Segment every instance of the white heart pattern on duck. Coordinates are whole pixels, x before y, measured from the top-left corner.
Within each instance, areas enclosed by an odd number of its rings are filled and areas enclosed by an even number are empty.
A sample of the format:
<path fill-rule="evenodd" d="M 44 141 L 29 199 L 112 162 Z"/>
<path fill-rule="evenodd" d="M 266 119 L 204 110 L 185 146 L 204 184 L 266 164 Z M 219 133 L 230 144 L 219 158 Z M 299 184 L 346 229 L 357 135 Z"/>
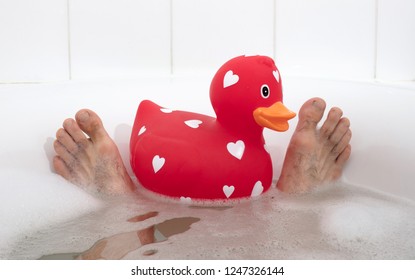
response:
<path fill-rule="evenodd" d="M 223 82 L 223 87 L 226 88 L 235 84 L 239 81 L 239 76 L 235 74 L 234 74 L 232 70 L 230 70 L 225 74 Z"/>
<path fill-rule="evenodd" d="M 153 157 L 152 164 L 154 172 L 155 173 L 156 173 L 164 166 L 165 162 L 165 158 L 161 157 L 158 155 L 157 155 Z"/>
<path fill-rule="evenodd" d="M 142 126 L 138 133 L 139 136 L 145 132 L 146 131 L 146 127 L 144 126 Z"/>
<path fill-rule="evenodd" d="M 171 113 L 174 111 L 172 109 L 166 108 L 161 108 L 160 111 L 164 113 Z"/>
<path fill-rule="evenodd" d="M 280 82 L 280 76 L 278 70 L 274 70 L 276 71 L 273 71 L 273 74 L 275 78 L 278 83 Z"/>
<path fill-rule="evenodd" d="M 235 142 L 229 142 L 227 145 L 227 149 L 230 154 L 236 158 L 240 160 L 241 160 L 242 157 L 244 153 L 245 147 L 245 145 L 243 141 L 241 140 L 239 140 L 234 143 Z"/>
<path fill-rule="evenodd" d="M 192 201 L 193 200 L 189 197 L 187 197 L 181 196 L 180 198 L 180 202 L 186 204 L 190 204 Z"/>
<path fill-rule="evenodd" d="M 234 186 L 230 186 L 227 185 L 223 186 L 223 191 L 226 197 L 229 198 L 233 193 L 235 189 L 235 187 Z"/>
<path fill-rule="evenodd" d="M 255 197 L 261 195 L 264 189 L 264 188 L 261 181 L 257 181 L 254 186 L 251 194 L 251 197 Z"/>
<path fill-rule="evenodd" d="M 188 120 L 184 122 L 186 125 L 192 128 L 196 128 L 195 129 L 199 127 L 200 124 L 202 124 L 202 121 L 198 120 Z"/>

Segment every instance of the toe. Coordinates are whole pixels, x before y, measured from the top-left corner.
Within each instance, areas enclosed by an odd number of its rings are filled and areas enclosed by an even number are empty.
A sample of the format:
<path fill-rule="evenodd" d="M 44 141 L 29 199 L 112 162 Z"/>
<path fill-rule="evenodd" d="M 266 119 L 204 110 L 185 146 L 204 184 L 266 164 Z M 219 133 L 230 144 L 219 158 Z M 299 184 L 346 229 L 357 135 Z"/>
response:
<path fill-rule="evenodd" d="M 349 119 L 345 118 L 341 118 L 331 135 L 329 136 L 329 140 L 333 145 L 337 145 L 348 131 L 350 126 L 350 122 Z"/>
<path fill-rule="evenodd" d="M 57 154 L 61 160 L 62 160 L 69 166 L 75 159 L 74 157 L 65 147 L 59 140 L 55 140 L 53 146 L 54 144 L 54 149 Z"/>
<path fill-rule="evenodd" d="M 298 131 L 311 129 L 315 130 L 317 125 L 322 118 L 325 110 L 326 104 L 324 100 L 320 98 L 313 98 L 304 103 L 299 112 L 299 119 L 298 123 L 297 128 Z"/>
<path fill-rule="evenodd" d="M 323 138 L 327 139 L 332 135 L 340 120 L 343 114 L 342 110 L 340 108 L 334 107 L 329 111 L 327 118 L 322 126 L 320 130 L 320 132 Z"/>
<path fill-rule="evenodd" d="M 101 120 L 98 116 L 97 114 L 90 110 L 84 109 L 79 111 L 76 115 L 76 120 L 80 128 L 90 137 L 93 142 L 98 141 L 103 138 L 108 137 L 108 135 L 104 128 Z"/>
<path fill-rule="evenodd" d="M 84 133 L 83 133 L 81 129 L 75 121 L 76 120 L 70 119 L 66 119 L 63 124 L 63 127 L 68 134 L 70 135 L 74 142 L 78 142 L 85 141 L 86 137 Z"/>
<path fill-rule="evenodd" d="M 57 141 L 65 147 L 70 153 L 75 154 L 76 154 L 77 150 L 78 150 L 78 146 L 75 142 L 74 140 L 65 129 L 62 128 L 57 131 L 56 136 Z"/>
<path fill-rule="evenodd" d="M 352 135 L 352 133 L 350 129 L 346 131 L 346 132 L 337 144 L 333 147 L 332 152 L 333 155 L 337 158 L 349 145 Z"/>
<path fill-rule="evenodd" d="M 344 150 L 340 153 L 337 159 L 336 164 L 342 167 L 347 161 L 350 157 L 351 153 L 351 146 L 349 143 Z"/>
<path fill-rule="evenodd" d="M 65 178 L 66 180 L 70 180 L 71 178 L 71 173 L 68 167 L 64 161 L 60 156 L 55 156 L 53 159 L 53 165 L 56 172 L 58 174 Z"/>

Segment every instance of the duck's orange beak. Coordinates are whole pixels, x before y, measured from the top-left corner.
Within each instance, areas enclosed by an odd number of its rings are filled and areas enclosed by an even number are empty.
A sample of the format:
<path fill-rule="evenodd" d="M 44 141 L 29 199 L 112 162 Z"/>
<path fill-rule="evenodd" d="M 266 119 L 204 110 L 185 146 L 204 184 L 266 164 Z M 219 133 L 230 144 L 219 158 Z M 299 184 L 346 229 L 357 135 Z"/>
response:
<path fill-rule="evenodd" d="M 260 107 L 254 110 L 253 115 L 255 120 L 260 126 L 264 127 L 281 132 L 288 130 L 289 126 L 288 121 L 296 116 L 296 114 L 285 107 L 282 102 L 275 102 L 272 106 L 268 107 Z"/>

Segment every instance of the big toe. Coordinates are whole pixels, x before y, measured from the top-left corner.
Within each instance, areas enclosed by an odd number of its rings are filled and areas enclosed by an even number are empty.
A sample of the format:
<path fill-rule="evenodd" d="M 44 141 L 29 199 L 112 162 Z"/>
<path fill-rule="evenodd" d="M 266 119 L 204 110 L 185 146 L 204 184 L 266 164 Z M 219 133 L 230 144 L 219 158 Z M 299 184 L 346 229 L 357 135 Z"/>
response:
<path fill-rule="evenodd" d="M 318 123 L 319 123 L 323 116 L 326 106 L 326 104 L 324 100 L 320 98 L 313 98 L 304 103 L 299 112 L 298 117 L 299 115 L 299 120 L 297 126 L 297 130 L 304 130 L 311 129 L 315 130 Z"/>
<path fill-rule="evenodd" d="M 101 120 L 98 115 L 94 112 L 90 110 L 86 109 L 81 109 L 83 110 L 78 111 L 75 117 L 76 121 L 81 129 L 90 137 L 92 141 L 99 141 L 99 140 L 108 136 L 107 133 L 104 128 Z"/>

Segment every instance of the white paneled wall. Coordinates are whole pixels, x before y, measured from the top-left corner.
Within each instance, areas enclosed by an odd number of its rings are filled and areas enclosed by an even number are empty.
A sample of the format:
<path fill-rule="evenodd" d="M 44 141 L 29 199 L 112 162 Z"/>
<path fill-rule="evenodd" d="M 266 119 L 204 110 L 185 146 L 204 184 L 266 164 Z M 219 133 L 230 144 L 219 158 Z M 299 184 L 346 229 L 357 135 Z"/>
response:
<path fill-rule="evenodd" d="M 129 78 L 149 74 L 177 74 L 213 71 L 229 58 L 242 54 L 262 54 L 274 56 L 283 75 L 295 75 L 350 79 L 415 80 L 415 1 L 411 0 L 0 0 L 0 82 L 56 81 L 74 79 L 105 78 Z"/>
<path fill-rule="evenodd" d="M 71 70 L 72 78 L 121 77 L 132 77 L 156 71 L 170 73 L 171 50 L 170 45 L 170 0 L 70 0 L 69 11 L 70 16 Z"/>
<path fill-rule="evenodd" d="M 173 52 L 173 69 L 174 73 L 187 72 L 193 72 L 197 69 L 216 69 L 231 57 L 246 54 L 261 54 L 273 56 L 274 12 L 274 0 L 262 0 L 258 1 L 248 0 L 227 0 L 223 1 L 201 0 L 173 0 L 172 26 L 173 42 L 172 48 Z"/>
<path fill-rule="evenodd" d="M 0 0 L 0 82 L 29 81 L 60 80 L 67 80 L 69 77 L 69 72 L 67 10 L 67 0 Z"/>
<path fill-rule="evenodd" d="M 377 71 L 377 78 L 383 80 L 415 80 L 415 0 L 379 0 L 378 14 L 379 22 L 378 26 Z"/>
<path fill-rule="evenodd" d="M 341 78 L 369 79 L 374 77 L 375 47 L 375 33 L 376 27 L 375 6 L 376 0 L 350 0 L 346 1 L 320 0 L 278 0 L 276 10 L 276 55 L 279 61 L 282 72 L 296 75 Z"/>

